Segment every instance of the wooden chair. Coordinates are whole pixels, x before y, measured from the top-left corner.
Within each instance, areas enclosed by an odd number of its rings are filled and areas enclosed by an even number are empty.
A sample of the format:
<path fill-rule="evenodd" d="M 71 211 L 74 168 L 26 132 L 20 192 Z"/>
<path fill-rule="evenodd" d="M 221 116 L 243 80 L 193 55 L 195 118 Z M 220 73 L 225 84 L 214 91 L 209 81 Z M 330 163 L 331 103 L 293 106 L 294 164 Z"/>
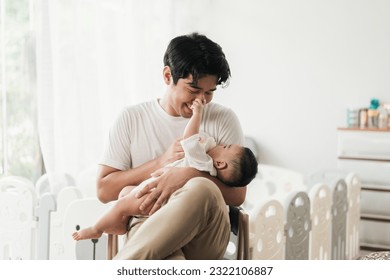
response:
<path fill-rule="evenodd" d="M 237 260 L 249 260 L 249 216 L 242 208 L 238 207 L 229 206 L 229 215 L 232 233 L 237 236 Z M 117 254 L 118 250 L 118 235 L 108 234 L 107 259 L 111 261 L 116 254 Z"/>
<path fill-rule="evenodd" d="M 249 216 L 242 208 L 238 207 L 229 206 L 229 215 L 231 227 L 231 232 L 237 236 L 237 260 L 247 260 L 250 258 L 249 255 Z"/>

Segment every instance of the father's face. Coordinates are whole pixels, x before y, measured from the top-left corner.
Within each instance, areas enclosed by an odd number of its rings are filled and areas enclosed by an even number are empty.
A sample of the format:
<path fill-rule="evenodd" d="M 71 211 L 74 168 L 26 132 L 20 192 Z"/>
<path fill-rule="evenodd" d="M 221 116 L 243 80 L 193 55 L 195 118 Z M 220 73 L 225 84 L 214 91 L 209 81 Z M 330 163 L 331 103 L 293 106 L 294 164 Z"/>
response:
<path fill-rule="evenodd" d="M 170 103 L 172 110 L 172 115 L 177 116 L 181 116 L 189 119 L 192 115 L 192 111 L 190 107 L 195 99 L 198 98 L 206 101 L 206 104 L 212 101 L 214 91 L 216 90 L 217 82 L 217 76 L 207 75 L 201 78 L 200 77 L 195 85 L 193 81 L 192 75 L 187 76 L 189 77 L 183 79 L 179 79 L 176 85 L 170 84 Z"/>

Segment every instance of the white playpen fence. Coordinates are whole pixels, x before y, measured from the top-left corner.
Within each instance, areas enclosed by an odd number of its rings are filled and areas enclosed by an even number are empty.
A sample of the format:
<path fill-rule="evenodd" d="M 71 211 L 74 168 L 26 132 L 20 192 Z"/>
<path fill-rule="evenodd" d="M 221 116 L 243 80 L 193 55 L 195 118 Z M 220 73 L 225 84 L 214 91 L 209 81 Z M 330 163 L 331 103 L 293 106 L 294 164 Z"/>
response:
<path fill-rule="evenodd" d="M 241 206 L 249 214 L 250 230 L 250 254 L 252 259 L 276 260 L 287 259 L 356 259 L 359 251 L 360 190 L 361 183 L 357 174 L 338 171 L 327 171 L 316 174 L 307 179 L 297 172 L 270 165 L 259 165 L 259 175 L 248 186 L 246 202 Z M 95 196 L 95 169 L 89 169 L 80 173 L 76 180 L 69 175 L 63 174 L 63 185 L 56 194 L 52 193 L 46 177 L 39 179 L 36 185 L 21 177 L 7 176 L 0 178 L 0 259 L 106 259 L 107 236 L 103 235 L 100 239 L 86 240 L 75 242 L 70 235 L 76 230 L 90 225 L 112 205 L 110 204 L 101 204 Z M 234 244 L 230 244 L 228 250 L 234 250 Z"/>

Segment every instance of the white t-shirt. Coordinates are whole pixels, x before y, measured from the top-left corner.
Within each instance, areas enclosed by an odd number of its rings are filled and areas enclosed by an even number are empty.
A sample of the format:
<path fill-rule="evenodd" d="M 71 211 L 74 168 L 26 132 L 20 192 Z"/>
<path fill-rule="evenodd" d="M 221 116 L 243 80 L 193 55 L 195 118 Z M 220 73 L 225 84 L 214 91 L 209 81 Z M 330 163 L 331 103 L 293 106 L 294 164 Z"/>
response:
<path fill-rule="evenodd" d="M 191 136 L 181 141 L 182 146 L 185 154 L 184 158 L 176 161 L 167 166 L 184 167 L 191 167 L 195 168 L 200 171 L 204 171 L 208 172 L 212 176 L 216 176 L 217 172 L 215 168 L 213 163 L 213 159 L 206 153 L 217 145 L 214 139 L 206 134 L 200 133 Z"/>
<path fill-rule="evenodd" d="M 146 102 L 132 106 L 126 107 L 120 114 L 110 131 L 107 145 L 102 158 L 99 163 L 120 170 L 126 170 L 130 168 L 134 168 L 160 156 L 167 150 L 174 140 L 182 137 L 185 128 L 190 118 L 176 117 L 172 116 L 166 113 L 159 104 L 157 99 L 152 101 Z M 204 107 L 200 131 L 205 132 L 213 138 L 214 138 L 217 144 L 244 144 L 244 138 L 241 126 L 237 117 L 232 110 L 216 103 L 211 102 Z"/>

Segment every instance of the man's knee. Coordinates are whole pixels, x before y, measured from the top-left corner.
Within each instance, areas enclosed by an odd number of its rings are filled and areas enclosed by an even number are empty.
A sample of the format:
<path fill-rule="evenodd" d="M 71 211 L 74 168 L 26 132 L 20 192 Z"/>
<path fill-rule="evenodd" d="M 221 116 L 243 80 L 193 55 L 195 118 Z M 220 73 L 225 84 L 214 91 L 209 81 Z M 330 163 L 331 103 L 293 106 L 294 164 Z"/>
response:
<path fill-rule="evenodd" d="M 186 183 L 184 187 L 183 187 L 185 191 L 187 196 L 191 197 L 192 200 L 197 199 L 195 200 L 203 201 L 212 200 L 221 202 L 223 199 L 222 195 L 217 185 L 209 179 L 201 177 L 196 177 L 191 179 Z"/>

